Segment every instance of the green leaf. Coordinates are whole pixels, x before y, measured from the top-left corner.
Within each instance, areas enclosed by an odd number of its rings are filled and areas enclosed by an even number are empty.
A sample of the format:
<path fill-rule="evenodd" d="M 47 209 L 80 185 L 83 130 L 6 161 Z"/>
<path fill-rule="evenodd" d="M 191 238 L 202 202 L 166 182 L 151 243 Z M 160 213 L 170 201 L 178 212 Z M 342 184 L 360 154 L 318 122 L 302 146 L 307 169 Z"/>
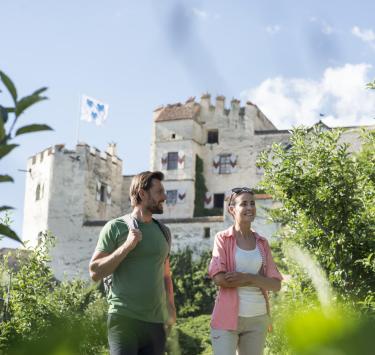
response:
<path fill-rule="evenodd" d="M 14 113 L 15 112 L 15 108 L 13 107 L 7 107 L 4 109 L 8 112 L 6 113 Z"/>
<path fill-rule="evenodd" d="M 6 121 L 7 117 L 7 113 L 5 109 L 1 106 L 0 107 L 0 141 L 2 141 L 6 134 L 4 126 L 4 124 Z"/>
<path fill-rule="evenodd" d="M 0 147 L 0 159 L 2 158 L 10 152 L 19 145 L 17 144 L 12 144 L 8 145 L 4 144 L 1 144 Z"/>
<path fill-rule="evenodd" d="M 34 95 L 27 96 L 21 99 L 16 105 L 15 113 L 17 117 L 21 115 L 25 110 L 36 103 L 47 99 L 47 97 L 33 94 Z"/>
<path fill-rule="evenodd" d="M 23 243 L 16 233 L 11 229 L 7 226 L 1 223 L 0 224 L 0 235 L 5 236 L 9 238 L 19 242 L 23 244 Z"/>
<path fill-rule="evenodd" d="M 4 72 L 0 71 L 0 78 L 7 89 L 11 95 L 13 99 L 14 103 L 18 102 L 17 101 L 17 91 L 15 86 L 11 80 Z"/>
<path fill-rule="evenodd" d="M 52 128 L 47 125 L 43 124 L 33 124 L 31 125 L 23 126 L 16 131 L 15 136 L 21 135 L 22 134 L 36 132 L 38 131 L 53 130 Z"/>
<path fill-rule="evenodd" d="M 0 213 L 2 211 L 14 209 L 13 207 L 4 205 L 5 206 L 0 206 Z"/>
<path fill-rule="evenodd" d="M 44 92 L 49 88 L 47 87 L 43 87 L 33 92 L 32 95 L 39 95 Z"/>
<path fill-rule="evenodd" d="M 8 112 L 6 108 L 0 105 L 0 121 L 3 121 L 1 122 L 6 123 L 8 119 Z"/>
<path fill-rule="evenodd" d="M 0 175 L 0 183 L 3 182 L 14 182 L 13 178 L 11 176 L 7 175 Z"/>

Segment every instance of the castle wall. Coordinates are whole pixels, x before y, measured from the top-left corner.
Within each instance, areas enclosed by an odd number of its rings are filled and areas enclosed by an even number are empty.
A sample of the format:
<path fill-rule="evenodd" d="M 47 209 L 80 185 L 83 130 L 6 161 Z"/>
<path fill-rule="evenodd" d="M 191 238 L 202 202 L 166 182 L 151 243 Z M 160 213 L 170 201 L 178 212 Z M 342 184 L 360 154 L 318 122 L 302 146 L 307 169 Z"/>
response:
<path fill-rule="evenodd" d="M 49 205 L 51 202 L 51 189 L 53 189 L 53 184 L 51 184 L 51 177 L 49 173 L 52 169 L 54 162 L 53 148 L 49 148 L 29 158 L 27 162 L 27 169 L 24 205 L 24 212 L 22 238 L 27 246 L 34 247 L 38 244 L 38 236 L 40 232 L 47 229 L 48 213 Z"/>

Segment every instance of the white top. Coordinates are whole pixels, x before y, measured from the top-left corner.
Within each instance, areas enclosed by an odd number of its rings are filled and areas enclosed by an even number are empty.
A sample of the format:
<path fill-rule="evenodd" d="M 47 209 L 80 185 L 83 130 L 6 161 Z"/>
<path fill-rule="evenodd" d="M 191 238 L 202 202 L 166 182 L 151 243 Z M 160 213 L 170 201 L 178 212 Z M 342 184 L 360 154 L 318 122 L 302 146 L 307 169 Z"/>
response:
<path fill-rule="evenodd" d="M 253 317 L 266 314 L 267 312 L 265 299 L 259 287 L 245 286 L 243 287 L 238 287 L 239 305 L 239 316 L 244 317 Z M 236 271 L 246 273 L 257 274 L 262 266 L 262 258 L 258 246 L 252 250 L 243 250 L 237 246 L 235 256 Z"/>

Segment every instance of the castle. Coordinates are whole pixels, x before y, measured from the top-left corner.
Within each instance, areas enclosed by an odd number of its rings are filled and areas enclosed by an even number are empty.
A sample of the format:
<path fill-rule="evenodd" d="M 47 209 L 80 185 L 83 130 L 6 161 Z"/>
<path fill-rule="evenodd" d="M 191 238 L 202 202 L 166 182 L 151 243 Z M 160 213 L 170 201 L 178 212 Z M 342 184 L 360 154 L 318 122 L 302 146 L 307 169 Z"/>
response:
<path fill-rule="evenodd" d="M 160 107 L 154 111 L 152 133 L 150 170 L 161 170 L 165 175 L 164 184 L 167 196 L 163 215 L 157 216 L 171 228 L 174 250 L 190 246 L 197 251 L 210 248 L 215 234 L 232 223 L 224 207 L 225 196 L 232 187 L 241 186 L 255 187 L 262 177 L 262 171 L 255 165 L 258 154 L 274 143 L 288 142 L 289 132 L 285 130 L 278 130 L 254 103 L 248 102 L 241 108 L 239 100 L 233 99 L 230 103 L 230 108 L 226 108 L 224 96 L 218 96 L 213 106 L 209 94 L 204 94 L 198 103 L 192 97 L 185 102 Z M 122 215 L 130 211 L 129 188 L 132 176 L 122 174 L 122 160 L 117 156 L 115 144 L 110 144 L 104 153 L 85 144 L 78 144 L 74 150 L 68 150 L 62 145 L 55 145 L 29 158 L 27 164 L 27 171 L 22 239 L 32 246 L 38 245 L 40 231 L 50 230 L 56 237 L 56 246 L 51 250 L 52 266 L 57 279 L 76 277 L 88 279 L 88 264 L 95 247 L 100 230 L 109 219 Z M 267 224 L 264 207 L 272 207 L 273 202 L 269 195 L 256 194 L 258 215 L 254 223 L 255 229 L 269 237 L 276 229 L 277 225 Z"/>

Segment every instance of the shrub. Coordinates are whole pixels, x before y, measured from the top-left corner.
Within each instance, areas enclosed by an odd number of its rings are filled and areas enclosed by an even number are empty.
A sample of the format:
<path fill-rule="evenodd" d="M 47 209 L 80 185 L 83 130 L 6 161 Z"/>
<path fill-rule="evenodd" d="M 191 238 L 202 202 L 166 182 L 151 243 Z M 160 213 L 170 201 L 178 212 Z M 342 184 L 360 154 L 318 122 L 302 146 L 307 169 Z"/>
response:
<path fill-rule="evenodd" d="M 216 291 L 216 287 L 208 276 L 208 264 L 211 257 L 211 253 L 207 251 L 202 253 L 198 259 L 193 260 L 193 251 L 189 248 L 171 255 L 171 267 L 177 313 L 179 317 L 186 317 L 204 314 L 209 314 L 212 312 Z"/>

